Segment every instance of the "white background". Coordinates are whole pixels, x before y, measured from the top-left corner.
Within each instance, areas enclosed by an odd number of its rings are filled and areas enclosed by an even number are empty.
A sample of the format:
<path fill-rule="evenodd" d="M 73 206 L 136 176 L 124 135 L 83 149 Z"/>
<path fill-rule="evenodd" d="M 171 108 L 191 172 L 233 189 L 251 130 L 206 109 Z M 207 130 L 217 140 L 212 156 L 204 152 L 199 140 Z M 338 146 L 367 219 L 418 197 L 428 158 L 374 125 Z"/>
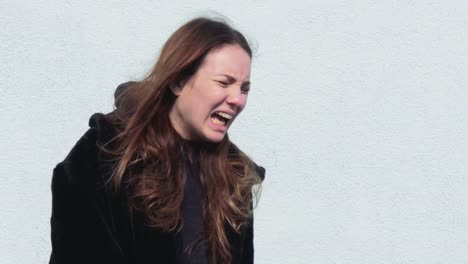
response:
<path fill-rule="evenodd" d="M 353 263 L 468 263 L 468 1 L 376 1 L 372 0 L 342 1 L 166 1 L 109 1 L 74 0 L 10 1 L 0 0 L 0 180 L 0 263 L 47 263 L 50 253 L 51 173 L 55 164 L 62 160 L 77 140 L 87 129 L 88 118 L 95 112 L 112 111 L 113 92 L 118 83 L 141 78 L 153 64 L 163 43 L 173 31 L 190 18 L 220 12 L 232 20 L 233 24 L 250 39 L 256 50 L 252 72 L 252 87 L 247 108 L 230 130 L 231 139 L 267 170 L 262 199 L 255 213 L 255 233 L 256 263 L 266 264 Z"/>

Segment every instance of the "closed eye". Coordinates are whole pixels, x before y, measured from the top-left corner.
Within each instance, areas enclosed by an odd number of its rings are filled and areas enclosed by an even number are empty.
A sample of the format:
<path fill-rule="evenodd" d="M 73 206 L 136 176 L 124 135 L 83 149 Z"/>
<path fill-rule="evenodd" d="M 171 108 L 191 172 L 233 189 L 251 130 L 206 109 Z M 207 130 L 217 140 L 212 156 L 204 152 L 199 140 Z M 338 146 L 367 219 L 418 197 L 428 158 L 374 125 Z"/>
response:
<path fill-rule="evenodd" d="M 224 81 L 217 81 L 218 84 L 223 87 L 226 87 L 230 84 L 228 82 Z"/>

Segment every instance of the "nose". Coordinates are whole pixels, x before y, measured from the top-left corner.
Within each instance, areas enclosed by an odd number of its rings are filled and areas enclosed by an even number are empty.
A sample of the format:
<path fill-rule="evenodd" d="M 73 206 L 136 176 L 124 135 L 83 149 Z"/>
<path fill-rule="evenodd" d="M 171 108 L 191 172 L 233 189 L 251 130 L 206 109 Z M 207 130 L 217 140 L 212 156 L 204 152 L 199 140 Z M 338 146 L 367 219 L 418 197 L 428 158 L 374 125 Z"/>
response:
<path fill-rule="evenodd" d="M 236 108 L 237 109 L 242 110 L 244 107 L 246 103 L 247 95 L 243 93 L 242 92 L 240 87 L 236 86 L 231 86 L 233 87 L 230 87 L 226 100 L 226 103 Z"/>

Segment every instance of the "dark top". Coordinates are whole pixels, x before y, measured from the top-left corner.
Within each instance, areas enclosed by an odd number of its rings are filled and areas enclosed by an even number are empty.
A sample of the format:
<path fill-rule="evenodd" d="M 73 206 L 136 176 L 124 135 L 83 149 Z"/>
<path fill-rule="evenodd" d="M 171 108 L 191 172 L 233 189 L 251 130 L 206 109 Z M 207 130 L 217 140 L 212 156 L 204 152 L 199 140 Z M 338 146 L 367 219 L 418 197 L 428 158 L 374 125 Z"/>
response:
<path fill-rule="evenodd" d="M 108 189 L 106 184 L 112 168 L 108 161 L 101 159 L 98 144 L 108 142 L 115 134 L 112 123 L 105 114 L 94 114 L 90 120 L 90 128 L 79 140 L 64 160 L 55 167 L 52 180 L 52 202 L 51 231 L 52 251 L 49 263 L 58 264 L 98 263 L 129 264 L 133 263 L 144 264 L 166 264 L 177 263 L 177 257 L 180 249 L 177 239 L 178 234 L 174 232 L 164 232 L 147 226 L 143 215 L 129 208 L 126 195 Z M 253 263 L 253 217 L 248 224 L 239 234 L 235 232 L 226 224 L 226 232 L 231 249 L 234 264 L 244 264 Z M 263 178 L 264 168 L 257 167 L 257 173 Z M 187 197 L 197 192 L 189 191 Z M 201 226 L 195 222 L 194 229 Z M 198 199 L 188 199 L 194 202 Z M 183 213 L 192 214 L 188 211 Z"/>
<path fill-rule="evenodd" d="M 202 210 L 202 188 L 199 175 L 199 170 L 198 153 L 196 149 L 185 147 L 185 161 L 187 169 L 187 174 L 183 200 L 182 205 L 182 209 L 183 225 L 178 235 L 178 239 L 181 245 L 178 249 L 180 253 L 177 258 L 177 264 L 208 264 L 207 250 L 206 245 L 203 241 L 204 224 Z"/>

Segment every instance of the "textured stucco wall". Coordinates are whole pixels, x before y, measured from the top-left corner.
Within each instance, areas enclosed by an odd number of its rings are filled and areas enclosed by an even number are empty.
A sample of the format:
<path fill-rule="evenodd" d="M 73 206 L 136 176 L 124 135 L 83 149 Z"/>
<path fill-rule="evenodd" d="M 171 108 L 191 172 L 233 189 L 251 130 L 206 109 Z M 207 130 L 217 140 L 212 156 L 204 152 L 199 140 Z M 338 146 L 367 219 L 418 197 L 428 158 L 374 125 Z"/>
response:
<path fill-rule="evenodd" d="M 262 200 L 257 210 L 255 227 L 256 263 L 468 263 L 468 1 L 363 1 L 208 1 L 111 1 L 69 0 L 15 1 L 0 1 L 0 148 L 0 263 L 47 263 L 50 251 L 50 182 L 52 169 L 66 154 L 86 129 L 88 117 L 93 113 L 111 111 L 113 89 L 121 82 L 141 77 L 153 63 L 163 42 L 185 19 L 215 10 L 227 16 L 255 43 L 257 50 L 252 73 L 252 88 L 247 109 L 232 128 L 231 138 L 268 170 Z"/>

